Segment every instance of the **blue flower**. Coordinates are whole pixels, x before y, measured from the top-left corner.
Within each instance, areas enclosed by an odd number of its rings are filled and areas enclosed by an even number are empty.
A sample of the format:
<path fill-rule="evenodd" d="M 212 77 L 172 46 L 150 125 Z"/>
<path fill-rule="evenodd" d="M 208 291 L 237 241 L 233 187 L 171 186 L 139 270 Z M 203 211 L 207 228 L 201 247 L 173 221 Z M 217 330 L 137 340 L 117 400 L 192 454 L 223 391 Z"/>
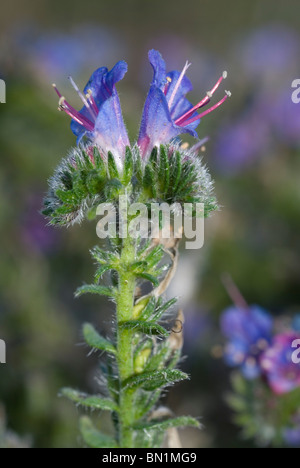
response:
<path fill-rule="evenodd" d="M 284 441 L 290 446 L 293 447 L 300 447 L 300 414 L 298 411 L 291 419 L 291 425 L 292 426 L 283 428 L 282 433 Z"/>
<path fill-rule="evenodd" d="M 225 96 L 216 104 L 199 115 L 197 110 L 207 105 L 210 101 L 211 97 L 227 74 L 224 72 L 215 85 L 198 104 L 194 106 L 184 97 L 192 88 L 191 81 L 184 75 L 190 64 L 186 63 L 181 73 L 177 71 L 173 71 L 167 74 L 165 63 L 159 52 L 152 49 L 149 53 L 149 59 L 154 71 L 154 75 L 145 104 L 137 143 L 141 151 L 142 158 L 148 156 L 155 146 L 168 143 L 182 133 L 189 133 L 196 138 L 199 138 L 195 130 L 199 123 L 201 117 L 209 113 L 222 104 L 230 94 L 227 90 Z M 55 84 L 53 86 L 59 97 L 59 109 L 64 111 L 72 118 L 71 129 L 77 137 L 77 144 L 85 137 L 99 147 L 104 157 L 109 151 L 113 152 L 121 170 L 126 146 L 130 144 L 122 116 L 119 98 L 114 85 L 123 78 L 127 70 L 127 64 L 123 61 L 119 61 L 110 72 L 104 67 L 97 69 L 92 75 L 82 93 L 70 76 L 69 79 L 85 106 L 78 112 L 70 105 L 58 90 Z"/>
<path fill-rule="evenodd" d="M 263 351 L 268 347 L 271 342 L 271 336 L 273 321 L 270 315 L 263 309 L 255 305 L 244 308 L 235 306 L 231 306 L 223 312 L 221 319 L 221 328 L 223 333 L 229 340 L 225 348 L 225 360 L 228 365 L 240 367 L 243 374 L 246 378 L 251 379 L 255 378 L 261 374 L 259 359 Z"/>
<path fill-rule="evenodd" d="M 261 366 L 267 378 L 269 384 L 273 392 L 278 395 L 290 392 L 294 389 L 300 387 L 300 364 L 293 361 L 292 355 L 295 350 L 292 345 L 295 340 L 300 340 L 300 334 L 293 331 L 282 333 L 275 336 L 271 347 L 265 350 L 261 357 Z"/>
<path fill-rule="evenodd" d="M 200 118 L 213 110 L 224 102 L 230 93 L 226 92 L 224 98 L 215 105 L 198 115 L 197 110 L 208 104 L 213 94 L 227 75 L 225 71 L 216 84 L 199 103 L 194 106 L 185 98 L 186 94 L 193 89 L 190 81 L 185 75 L 190 64 L 186 63 L 181 73 L 177 71 L 173 71 L 167 74 L 165 62 L 158 51 L 152 50 L 149 53 L 149 60 L 154 72 L 153 78 L 147 98 L 144 107 L 138 141 L 139 146 L 143 157 L 148 156 L 154 146 L 167 143 L 178 136 L 183 133 L 188 133 L 197 138 L 196 128 L 199 124 Z"/>
<path fill-rule="evenodd" d="M 78 112 L 70 105 L 57 89 L 55 84 L 53 85 L 59 97 L 59 103 L 60 109 L 66 112 L 72 118 L 71 129 L 77 137 L 77 144 L 85 137 L 100 148 L 105 155 L 111 150 L 120 166 L 125 154 L 125 149 L 129 142 L 127 132 L 123 120 L 119 98 L 115 86 L 115 84 L 123 78 L 127 70 L 127 64 L 123 61 L 119 61 L 110 71 L 105 67 L 97 69 L 92 75 L 85 88 L 83 94 L 79 89 L 70 76 L 69 78 L 73 86 L 84 104 L 83 108 Z"/>

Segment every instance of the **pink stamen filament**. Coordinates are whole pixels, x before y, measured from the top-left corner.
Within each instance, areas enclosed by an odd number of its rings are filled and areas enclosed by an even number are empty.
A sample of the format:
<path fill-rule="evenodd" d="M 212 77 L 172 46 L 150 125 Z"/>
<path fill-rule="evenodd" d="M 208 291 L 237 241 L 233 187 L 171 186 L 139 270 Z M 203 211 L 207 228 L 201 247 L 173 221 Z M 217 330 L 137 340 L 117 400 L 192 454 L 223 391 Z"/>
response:
<path fill-rule="evenodd" d="M 167 77 L 167 82 L 164 87 L 163 91 L 164 95 L 166 95 L 170 85 L 172 81 L 170 77 Z"/>
<path fill-rule="evenodd" d="M 96 103 L 95 100 L 92 95 L 90 91 L 88 93 L 88 99 L 93 109 L 96 114 L 96 116 L 98 115 L 99 111 Z"/>
<path fill-rule="evenodd" d="M 93 122 L 92 122 L 73 108 L 65 99 L 61 94 L 57 88 L 55 84 L 52 85 L 59 98 L 60 98 L 59 103 L 59 109 L 63 110 L 64 111 L 73 119 L 81 125 L 85 127 L 87 130 L 92 131 L 94 130 L 94 126 Z"/>
<path fill-rule="evenodd" d="M 68 78 L 70 80 L 71 84 L 77 93 L 82 102 L 89 112 L 93 120 L 96 119 L 97 115 L 94 110 L 90 105 L 83 93 L 80 90 L 70 75 Z"/>
<path fill-rule="evenodd" d="M 225 71 L 219 79 L 214 86 L 201 101 L 188 111 L 176 120 L 175 123 L 177 125 L 181 125 L 183 120 L 184 121 L 189 117 L 198 109 L 208 104 L 209 103 L 212 96 L 218 88 L 222 81 L 226 78 L 227 74 Z"/>
<path fill-rule="evenodd" d="M 86 124 L 84 125 L 92 126 L 94 129 L 94 124 L 86 117 L 82 115 L 77 111 L 63 98 L 63 97 L 59 99 L 63 102 L 59 104 L 63 111 L 64 110 L 66 109 L 72 114 Z"/>
<path fill-rule="evenodd" d="M 180 122 L 180 124 L 179 124 L 175 122 L 175 124 L 179 125 L 180 126 L 186 126 L 203 117 L 209 113 L 213 111 L 225 102 L 225 101 L 229 96 L 227 93 L 220 101 L 213 106 L 202 113 L 188 120 L 189 119 Z"/>
<path fill-rule="evenodd" d="M 76 115 L 72 112 L 65 106 L 61 106 L 59 107 L 74 120 L 80 124 L 80 125 L 84 126 L 87 130 L 92 131 L 94 130 L 94 126 L 92 124 L 82 120 L 82 116 L 79 116 L 81 115 L 77 113 L 77 115 Z"/>

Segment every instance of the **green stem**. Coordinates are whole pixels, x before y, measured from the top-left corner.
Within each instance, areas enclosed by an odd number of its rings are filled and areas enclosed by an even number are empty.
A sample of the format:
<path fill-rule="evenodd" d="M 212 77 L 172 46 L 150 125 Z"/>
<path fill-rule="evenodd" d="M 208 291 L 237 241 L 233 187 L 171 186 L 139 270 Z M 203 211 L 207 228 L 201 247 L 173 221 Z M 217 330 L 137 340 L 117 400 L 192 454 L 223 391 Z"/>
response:
<path fill-rule="evenodd" d="M 136 241 L 129 236 L 123 240 L 123 244 L 121 253 L 119 275 L 119 285 L 117 297 L 117 353 L 120 387 L 120 394 L 119 405 L 120 409 L 119 418 L 119 443 L 121 448 L 130 448 L 134 447 L 132 425 L 134 421 L 134 391 L 131 389 L 122 389 L 123 382 L 134 373 L 133 362 L 133 331 L 128 329 L 124 329 L 119 326 L 120 322 L 132 319 L 134 302 L 135 282 L 135 276 L 127 270 L 128 265 L 135 261 L 136 249 Z"/>

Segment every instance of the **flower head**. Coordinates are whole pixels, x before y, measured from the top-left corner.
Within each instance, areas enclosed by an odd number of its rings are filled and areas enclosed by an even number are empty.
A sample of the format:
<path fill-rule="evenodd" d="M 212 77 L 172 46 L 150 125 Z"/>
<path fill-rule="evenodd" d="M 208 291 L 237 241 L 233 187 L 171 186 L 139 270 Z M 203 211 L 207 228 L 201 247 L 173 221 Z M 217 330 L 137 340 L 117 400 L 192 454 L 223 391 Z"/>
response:
<path fill-rule="evenodd" d="M 225 348 L 225 360 L 228 365 L 233 366 L 239 366 L 244 376 L 249 379 L 256 378 L 261 372 L 259 360 L 260 356 L 263 351 L 271 343 L 271 334 L 273 323 L 271 316 L 263 309 L 256 305 L 252 305 L 244 308 L 236 306 L 231 306 L 224 311 L 221 318 L 221 326 L 223 333 L 229 340 Z"/>
<path fill-rule="evenodd" d="M 185 74 L 190 65 L 187 61 L 181 72 L 173 71 L 167 74 L 164 60 L 158 51 L 152 50 L 149 53 L 149 59 L 154 71 L 154 75 L 145 104 L 137 143 L 143 157 L 149 156 L 154 147 L 158 147 L 162 144 L 166 144 L 183 133 L 189 133 L 197 139 L 196 129 L 201 118 L 221 105 L 231 93 L 227 91 L 220 101 L 210 108 L 199 114 L 197 110 L 207 105 L 227 73 L 223 73 L 213 88 L 207 93 L 205 97 L 194 106 L 185 98 L 186 94 L 193 89 L 191 83 Z M 83 92 L 81 92 L 71 77 L 69 77 L 72 85 L 78 94 L 84 105 L 80 111 L 76 111 L 59 92 L 55 84 L 52 85 L 59 97 L 59 109 L 67 113 L 72 119 L 71 128 L 79 143 L 83 137 L 87 137 L 94 145 L 98 146 L 104 155 L 110 151 L 114 153 L 115 158 L 119 158 L 119 168 L 122 169 L 126 146 L 129 146 L 129 140 L 122 116 L 119 98 L 114 85 L 123 78 L 127 70 L 127 64 L 123 61 L 119 61 L 110 72 L 104 67 L 97 69 L 92 75 Z"/>
<path fill-rule="evenodd" d="M 181 72 L 177 71 L 166 73 L 166 65 L 160 53 L 154 49 L 149 52 L 149 60 L 154 72 L 153 78 L 147 98 L 144 107 L 138 141 L 142 156 L 148 156 L 153 147 L 166 143 L 184 133 L 188 133 L 197 138 L 196 128 L 201 118 L 218 107 L 226 100 L 230 93 L 226 91 L 225 96 L 216 104 L 202 113 L 198 114 L 197 110 L 205 106 L 209 103 L 212 96 L 222 81 L 228 75 L 225 71 L 213 88 L 207 93 L 205 97 L 194 106 L 185 97 L 188 92 L 192 90 L 192 86 L 190 81 L 185 74 L 190 65 L 187 61 Z"/>
<path fill-rule="evenodd" d="M 292 357 L 293 352 L 295 351 L 292 346 L 294 340 L 300 339 L 300 334 L 292 331 L 292 332 L 283 333 L 275 336 L 271 347 L 266 350 L 261 357 L 260 363 L 262 368 L 266 375 L 269 384 L 274 393 L 279 394 L 284 394 L 300 386 L 300 364 L 294 363 Z"/>
<path fill-rule="evenodd" d="M 72 85 L 78 94 L 84 105 L 80 111 L 76 111 L 66 100 L 58 90 L 55 84 L 53 86 L 59 97 L 59 109 L 64 111 L 72 118 L 71 129 L 77 137 L 77 142 L 80 142 L 83 137 L 87 137 L 95 145 L 105 154 L 113 150 L 116 160 L 121 168 L 121 160 L 124 159 L 126 146 L 130 144 L 122 115 L 120 103 L 115 84 L 123 78 L 127 70 L 127 64 L 123 61 L 119 61 L 110 72 L 106 67 L 98 68 L 92 75 L 82 93 L 77 86 L 71 77 L 69 77 Z"/>

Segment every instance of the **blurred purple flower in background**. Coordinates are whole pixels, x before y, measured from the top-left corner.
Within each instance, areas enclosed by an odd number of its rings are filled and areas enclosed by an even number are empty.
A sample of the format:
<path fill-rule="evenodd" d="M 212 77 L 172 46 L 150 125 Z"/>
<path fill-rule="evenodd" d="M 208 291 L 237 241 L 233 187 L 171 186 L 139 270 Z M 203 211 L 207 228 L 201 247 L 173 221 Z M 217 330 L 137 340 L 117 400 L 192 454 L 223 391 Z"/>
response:
<path fill-rule="evenodd" d="M 268 148 L 269 140 L 269 130 L 265 121 L 258 119 L 254 112 L 252 114 L 230 124 L 227 124 L 222 128 L 217 136 L 215 146 L 215 160 L 217 167 L 221 169 L 224 173 L 234 173 L 250 165 Z"/>
<path fill-rule="evenodd" d="M 260 362 L 259 362 L 261 354 L 268 346 L 271 342 L 271 336 L 273 325 L 273 319 L 265 310 L 256 305 L 252 305 L 244 308 L 235 306 L 228 307 L 223 313 L 221 317 L 221 329 L 223 333 L 229 340 L 225 348 L 224 355 L 225 362 L 230 366 L 235 367 L 240 367 L 242 373 L 246 378 L 251 379 L 258 377 L 261 373 Z"/>
<path fill-rule="evenodd" d="M 47 80 L 47 84 L 62 74 L 71 74 L 79 78 L 82 73 L 91 73 L 99 63 L 112 63 L 121 55 L 125 55 L 127 51 L 126 42 L 124 38 L 119 36 L 118 32 L 105 26 L 101 26 L 93 24 L 82 24 L 74 28 L 70 31 L 63 32 L 59 30 L 40 31 L 39 27 L 34 24 L 23 24 L 10 31 L 10 36 L 6 39 L 11 42 L 9 48 L 11 56 L 16 58 L 13 61 L 15 66 L 20 63 L 25 66 L 27 71 L 31 72 L 33 77 L 43 83 Z M 23 60 L 17 60 L 19 56 Z M 10 59 L 10 66 L 12 62 Z"/>
<path fill-rule="evenodd" d="M 205 337 L 209 332 L 212 328 L 212 321 L 210 315 L 204 310 L 199 308 L 199 306 L 191 304 L 184 309 L 185 321 L 183 329 L 184 337 L 184 349 L 187 353 L 197 349 L 198 348 L 205 345 Z"/>
<path fill-rule="evenodd" d="M 238 62 L 244 69 L 248 78 L 256 81 L 260 79 L 266 80 L 268 84 L 273 85 L 279 75 L 288 74 L 291 69 L 294 70 L 298 61 L 300 49 L 299 37 L 295 31 L 279 24 L 271 24 L 262 28 L 253 31 L 245 38 L 241 42 L 238 48 Z"/>
<path fill-rule="evenodd" d="M 38 193 L 34 193 L 26 199 L 23 208 L 23 214 L 20 221 L 21 223 L 20 228 L 21 240 L 26 248 L 33 252 L 39 252 L 48 253 L 53 251 L 57 247 L 59 240 L 60 232 L 52 226 L 48 226 L 45 230 L 45 219 L 40 213 L 41 198 L 42 200 L 44 194 Z"/>
<path fill-rule="evenodd" d="M 297 414 L 293 419 L 292 421 L 293 425 L 292 427 L 287 427 L 283 429 L 282 434 L 285 441 L 289 446 L 294 447 L 299 447 L 300 445 L 300 414 Z"/>
<path fill-rule="evenodd" d="M 281 139 L 283 142 L 292 146 L 300 147 L 300 105 L 294 104 L 291 98 L 291 90 L 290 83 L 287 89 L 273 97 L 273 105 L 269 107 L 270 121 L 273 127 L 273 132 L 277 139 Z"/>
<path fill-rule="evenodd" d="M 289 392 L 298 387 L 300 387 L 300 363 L 298 364 L 294 363 L 292 359 L 292 354 L 295 350 L 292 346 L 293 341 L 300 338 L 300 334 L 295 332 L 289 332 L 276 335 L 273 339 L 272 346 L 265 351 L 261 357 L 260 364 L 267 378 L 269 385 L 275 394 L 283 394 Z"/>
<path fill-rule="evenodd" d="M 233 46 L 232 56 L 236 58 L 236 64 L 232 58 L 231 63 L 235 71 L 231 70 L 232 81 L 236 75 L 237 80 L 233 87 L 242 102 L 243 114 L 239 109 L 219 131 L 216 136 L 214 150 L 216 167 L 222 172 L 233 174 L 246 169 L 261 159 L 272 155 L 278 142 L 288 146 L 300 146 L 300 108 L 291 101 L 291 83 L 298 75 L 298 59 L 300 51 L 300 39 L 298 34 L 293 30 L 281 25 L 270 25 L 253 32 L 241 40 L 237 49 Z"/>

